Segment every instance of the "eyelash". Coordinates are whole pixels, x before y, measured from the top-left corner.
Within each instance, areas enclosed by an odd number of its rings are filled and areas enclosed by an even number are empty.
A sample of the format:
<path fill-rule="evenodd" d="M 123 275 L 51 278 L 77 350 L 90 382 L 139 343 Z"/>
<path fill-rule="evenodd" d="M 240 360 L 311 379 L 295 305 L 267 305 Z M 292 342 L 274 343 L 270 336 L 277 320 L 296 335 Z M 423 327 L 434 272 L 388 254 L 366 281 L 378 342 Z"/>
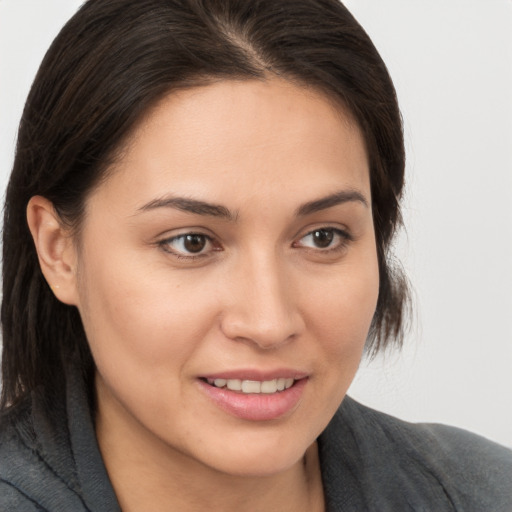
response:
<path fill-rule="evenodd" d="M 170 248 L 171 243 L 181 240 L 185 241 L 186 237 L 202 237 L 205 241 L 205 245 L 213 245 L 214 241 L 212 237 L 203 233 L 197 232 L 189 232 L 168 238 L 158 242 L 158 245 L 166 252 L 170 254 L 179 259 L 188 260 L 196 260 L 202 258 L 208 257 L 210 253 L 201 252 L 196 254 L 192 253 L 181 253 L 177 251 Z M 223 250 L 218 246 L 211 249 L 214 251 L 218 251 Z"/>
<path fill-rule="evenodd" d="M 181 260 L 187 260 L 191 261 L 210 256 L 210 252 L 222 251 L 221 245 L 215 243 L 214 239 L 210 236 L 199 232 L 189 232 L 167 238 L 158 242 L 158 246 L 168 253 Z M 292 247 L 296 248 L 300 248 L 317 253 L 328 254 L 339 252 L 345 249 L 349 243 L 353 241 L 353 237 L 346 231 L 332 227 L 322 227 L 312 230 L 301 236 L 297 242 L 293 242 Z M 186 237 L 202 237 L 205 242 L 205 246 L 212 245 L 211 251 L 203 252 L 203 249 L 196 254 L 179 252 L 170 248 L 171 243 L 181 240 L 185 241 Z M 339 236 L 339 240 L 334 247 L 328 246 L 324 248 L 303 246 L 299 243 L 306 238 L 320 232 L 332 234 L 334 238 Z"/>
<path fill-rule="evenodd" d="M 330 227 L 319 227 L 321 228 L 314 229 L 310 231 L 300 238 L 299 242 L 305 239 L 306 237 L 313 236 L 314 234 L 322 232 L 331 234 L 334 237 L 338 237 L 339 239 L 338 243 L 336 243 L 331 247 L 330 245 L 325 248 L 313 247 L 303 247 L 307 250 L 318 252 L 322 254 L 328 254 L 335 253 L 341 251 L 345 249 L 349 243 L 353 241 L 353 237 L 346 231 L 342 230 L 338 228 Z M 298 242 L 294 242 L 293 245 L 295 247 L 299 247 Z"/>

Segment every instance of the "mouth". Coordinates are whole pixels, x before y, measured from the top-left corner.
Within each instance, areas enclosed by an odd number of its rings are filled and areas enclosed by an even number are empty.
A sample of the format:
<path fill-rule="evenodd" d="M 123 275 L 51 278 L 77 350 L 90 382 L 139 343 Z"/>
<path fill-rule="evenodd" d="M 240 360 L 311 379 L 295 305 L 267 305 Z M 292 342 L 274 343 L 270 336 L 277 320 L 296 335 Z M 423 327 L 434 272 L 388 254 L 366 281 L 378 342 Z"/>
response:
<path fill-rule="evenodd" d="M 309 380 L 309 375 L 286 370 L 281 372 L 264 372 L 268 375 L 253 371 L 228 372 L 221 375 L 204 376 L 198 379 L 199 387 L 208 399 L 219 408 L 228 414 L 244 420 L 259 421 L 275 420 L 289 416 L 299 405 Z"/>
<path fill-rule="evenodd" d="M 243 380 L 241 379 L 205 378 L 204 381 L 211 386 L 221 389 L 225 389 L 243 394 L 275 394 L 286 390 L 290 388 L 295 384 L 296 380 L 292 378 L 279 377 L 269 380 Z"/>

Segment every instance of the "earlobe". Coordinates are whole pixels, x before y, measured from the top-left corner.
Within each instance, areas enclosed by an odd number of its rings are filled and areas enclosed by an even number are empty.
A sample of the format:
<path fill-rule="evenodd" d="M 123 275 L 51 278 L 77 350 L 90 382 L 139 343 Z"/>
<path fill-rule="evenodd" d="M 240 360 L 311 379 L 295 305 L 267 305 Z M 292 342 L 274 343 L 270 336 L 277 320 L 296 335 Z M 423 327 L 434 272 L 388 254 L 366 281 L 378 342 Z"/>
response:
<path fill-rule="evenodd" d="M 64 303 L 71 305 L 78 305 L 78 300 L 76 277 L 76 251 L 71 234 L 70 229 L 64 226 L 52 203 L 44 197 L 34 196 L 30 200 L 27 206 L 27 222 L 34 241 L 41 269 L 44 276 L 57 299 Z"/>

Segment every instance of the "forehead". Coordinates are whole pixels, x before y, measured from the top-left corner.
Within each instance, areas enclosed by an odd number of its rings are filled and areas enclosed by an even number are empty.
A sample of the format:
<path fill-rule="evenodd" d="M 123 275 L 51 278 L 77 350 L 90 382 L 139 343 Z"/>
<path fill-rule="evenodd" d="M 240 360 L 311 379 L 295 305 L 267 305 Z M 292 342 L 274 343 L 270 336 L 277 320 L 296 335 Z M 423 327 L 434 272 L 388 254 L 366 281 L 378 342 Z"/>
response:
<path fill-rule="evenodd" d="M 338 188 L 359 188 L 369 193 L 369 173 L 365 145 L 360 129 L 346 110 L 323 94 L 315 90 L 275 79 L 264 81 L 223 81 L 203 86 L 171 93 L 150 110 L 139 123 L 131 136 L 121 157 L 113 167 L 109 181 L 116 182 L 115 195 L 123 194 L 123 180 L 131 192 L 137 191 L 141 203 L 164 193 L 192 194 L 215 193 L 220 198 L 233 196 L 237 187 L 241 194 L 250 190 L 254 193 L 270 184 L 277 190 L 291 194 L 304 187 L 313 195 L 318 187 L 318 195 L 325 194 L 329 179 Z"/>

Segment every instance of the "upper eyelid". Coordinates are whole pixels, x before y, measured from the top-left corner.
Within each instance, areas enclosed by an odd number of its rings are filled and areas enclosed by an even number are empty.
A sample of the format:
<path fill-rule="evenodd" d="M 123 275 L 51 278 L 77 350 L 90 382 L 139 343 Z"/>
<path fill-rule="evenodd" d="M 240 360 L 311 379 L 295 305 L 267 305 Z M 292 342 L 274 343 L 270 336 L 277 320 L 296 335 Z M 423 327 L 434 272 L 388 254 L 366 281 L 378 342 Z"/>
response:
<path fill-rule="evenodd" d="M 158 244 L 164 244 L 177 239 L 182 238 L 188 235 L 198 235 L 203 236 L 211 243 L 215 243 L 222 244 L 217 236 L 207 232 L 205 228 L 197 227 L 199 228 L 184 228 L 185 230 L 176 234 L 170 234 L 167 232 L 162 233 L 158 238 L 156 242 Z M 347 227 L 336 226 L 331 224 L 320 224 L 316 226 L 310 226 L 298 232 L 293 238 L 293 243 L 295 243 L 319 230 L 332 230 L 339 235 L 349 241 L 354 240 L 354 236 Z"/>
<path fill-rule="evenodd" d="M 213 240 L 215 238 L 210 235 L 206 233 L 198 231 L 186 231 L 188 232 L 180 233 L 175 235 L 167 236 L 163 236 L 162 239 L 163 243 L 165 241 L 173 240 L 186 237 L 191 235 L 194 236 L 203 236 L 209 240 Z"/>
<path fill-rule="evenodd" d="M 156 239 L 160 239 L 164 240 L 167 239 L 171 239 L 192 234 L 206 236 L 210 238 L 216 238 L 215 234 L 212 234 L 210 229 L 200 226 L 184 226 L 184 227 L 172 229 L 167 229 L 161 232 L 155 236 Z"/>
<path fill-rule="evenodd" d="M 353 240 L 354 236 L 348 228 L 326 224 L 327 225 L 320 225 L 313 227 L 309 227 L 305 230 L 301 230 L 294 238 L 295 241 L 300 240 L 305 237 L 312 234 L 317 231 L 326 230 L 332 230 L 341 236 L 349 240 Z"/>
<path fill-rule="evenodd" d="M 171 234 L 167 231 L 157 236 L 157 243 L 165 242 L 189 235 L 198 235 L 203 236 L 212 241 L 220 241 L 219 237 L 210 233 L 209 234 L 205 228 L 198 227 L 200 228 L 184 228 L 185 230 L 176 234 Z M 348 238 L 353 238 L 352 234 L 348 228 L 344 226 L 342 227 L 329 224 L 321 224 L 317 226 L 309 226 L 300 230 L 293 236 L 293 240 L 299 240 L 319 230 L 332 230 Z"/>
<path fill-rule="evenodd" d="M 155 236 L 154 240 L 157 245 L 161 244 L 190 235 L 198 235 L 206 237 L 210 242 L 215 242 L 220 240 L 219 237 L 211 233 L 208 229 L 201 227 L 194 227 L 190 228 L 186 227 L 181 229 L 171 230 L 167 230 L 156 236 Z"/>

